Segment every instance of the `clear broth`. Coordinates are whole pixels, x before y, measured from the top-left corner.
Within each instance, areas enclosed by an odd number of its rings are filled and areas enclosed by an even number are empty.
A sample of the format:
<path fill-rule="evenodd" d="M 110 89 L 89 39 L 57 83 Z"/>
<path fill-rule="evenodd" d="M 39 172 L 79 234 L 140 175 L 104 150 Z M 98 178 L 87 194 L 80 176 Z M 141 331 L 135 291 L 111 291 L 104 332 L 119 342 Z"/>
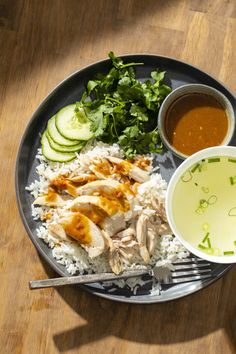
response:
<path fill-rule="evenodd" d="M 205 159 L 193 165 L 187 172 L 182 175 L 175 188 L 173 196 L 173 213 L 174 221 L 178 231 L 187 242 L 207 253 L 220 256 L 225 255 L 234 255 L 236 251 L 236 159 L 223 156 L 216 156 L 216 157 Z"/>

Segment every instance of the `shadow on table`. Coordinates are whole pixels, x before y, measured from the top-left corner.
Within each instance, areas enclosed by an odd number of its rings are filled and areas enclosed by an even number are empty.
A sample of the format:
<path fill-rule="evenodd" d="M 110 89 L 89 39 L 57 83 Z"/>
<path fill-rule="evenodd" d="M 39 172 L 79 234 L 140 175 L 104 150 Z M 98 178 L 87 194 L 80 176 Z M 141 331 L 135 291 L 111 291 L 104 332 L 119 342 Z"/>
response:
<path fill-rule="evenodd" d="M 236 281 L 236 268 L 234 268 L 220 280 L 207 288 L 187 297 L 174 301 L 159 304 L 143 305 L 134 305 L 114 302 L 96 297 L 76 287 L 65 287 L 57 289 L 58 293 L 78 315 L 87 321 L 86 325 L 73 328 L 64 332 L 55 334 L 53 338 L 57 349 L 61 352 L 67 351 L 74 348 L 78 348 L 86 344 L 109 336 L 113 336 L 130 341 L 141 343 L 156 344 L 165 344 L 178 343 L 188 341 L 205 336 L 213 332 L 223 328 L 228 336 L 232 351 L 236 351 L 236 325 L 235 321 L 236 307 L 235 287 Z M 47 273 L 52 276 L 52 271 L 46 263 L 42 261 Z"/>
<path fill-rule="evenodd" d="M 34 1 L 27 3 L 23 0 L 13 0 L 12 2 L 4 1 L 0 6 L 1 15 L 0 22 L 0 28 L 7 31 L 12 31 L 19 35 L 19 39 L 14 47 L 14 51 L 11 55 L 16 58 L 17 63 L 14 67 L 14 74 L 11 82 L 15 84 L 17 78 L 22 78 L 22 72 L 25 78 L 28 74 L 33 75 L 33 69 L 39 70 L 45 67 L 47 72 L 49 67 L 58 61 L 64 61 L 67 56 L 72 55 L 77 57 L 78 65 L 83 66 L 86 62 L 83 56 L 83 52 L 86 52 L 87 60 L 94 61 L 98 58 L 95 53 L 105 46 L 109 46 L 110 50 L 117 48 L 115 41 L 111 43 L 108 34 L 111 33 L 116 37 L 127 25 L 132 33 L 132 28 L 136 29 L 141 17 L 143 23 L 146 16 L 151 13 L 159 13 L 160 8 L 168 10 L 168 3 L 164 0 L 146 0 L 145 2 L 138 0 L 129 1 L 117 0 L 110 1 L 102 0 L 90 0 L 68 1 L 61 2 L 57 1 L 51 1 L 49 6 L 45 6 L 41 1 Z M 126 40 L 122 36 L 120 40 Z M 37 82 L 35 86 L 37 90 Z"/>

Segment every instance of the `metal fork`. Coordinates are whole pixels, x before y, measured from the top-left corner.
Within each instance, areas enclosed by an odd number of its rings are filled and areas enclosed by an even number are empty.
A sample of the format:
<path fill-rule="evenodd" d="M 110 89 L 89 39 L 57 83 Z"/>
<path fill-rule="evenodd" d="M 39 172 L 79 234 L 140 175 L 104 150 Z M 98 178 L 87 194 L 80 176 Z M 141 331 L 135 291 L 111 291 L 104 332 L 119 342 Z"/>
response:
<path fill-rule="evenodd" d="M 210 263 L 202 259 L 195 257 L 191 257 L 172 262 L 173 270 L 171 270 L 166 266 L 155 266 L 151 269 L 126 271 L 119 275 L 114 275 L 114 273 L 110 273 L 90 274 L 74 276 L 40 280 L 34 280 L 29 282 L 30 289 L 35 289 L 51 287 L 57 287 L 66 285 L 85 284 L 100 282 L 113 281 L 121 279 L 125 279 L 147 275 L 154 277 L 160 284 L 175 284 L 207 279 L 213 277 Z"/>
<path fill-rule="evenodd" d="M 153 276 L 162 284 L 168 285 L 172 284 L 176 284 L 194 281 L 207 279 L 209 278 L 213 278 L 211 263 L 199 258 L 195 257 L 190 257 L 183 259 L 172 262 L 173 266 L 173 270 L 169 270 L 169 274 L 164 267 L 154 267 L 152 271 L 154 272 Z M 165 273 L 166 270 L 166 275 Z"/>

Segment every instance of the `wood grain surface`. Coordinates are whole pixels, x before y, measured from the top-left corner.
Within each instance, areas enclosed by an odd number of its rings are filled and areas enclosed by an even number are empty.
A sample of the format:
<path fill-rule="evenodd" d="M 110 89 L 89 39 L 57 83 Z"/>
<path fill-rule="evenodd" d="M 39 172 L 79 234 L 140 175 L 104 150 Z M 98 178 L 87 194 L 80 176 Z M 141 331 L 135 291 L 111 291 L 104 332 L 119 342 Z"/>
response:
<path fill-rule="evenodd" d="M 62 79 L 79 68 L 106 57 L 108 51 L 112 50 L 119 55 L 127 53 L 152 53 L 170 56 L 187 61 L 214 75 L 236 94 L 236 0 L 230 0 L 44 0 L 0 0 L 0 172 L 1 180 L 0 225 L 0 353 L 8 354 L 95 353 L 163 354 L 218 353 L 227 354 L 236 352 L 236 266 L 221 279 L 206 289 L 185 298 L 167 303 L 146 306 L 121 304 L 101 299 L 72 287 L 66 287 L 59 290 L 46 289 L 32 292 L 28 288 L 28 280 L 55 276 L 54 272 L 40 259 L 25 231 L 17 210 L 14 186 L 14 172 L 17 149 L 27 123 L 40 102 Z"/>

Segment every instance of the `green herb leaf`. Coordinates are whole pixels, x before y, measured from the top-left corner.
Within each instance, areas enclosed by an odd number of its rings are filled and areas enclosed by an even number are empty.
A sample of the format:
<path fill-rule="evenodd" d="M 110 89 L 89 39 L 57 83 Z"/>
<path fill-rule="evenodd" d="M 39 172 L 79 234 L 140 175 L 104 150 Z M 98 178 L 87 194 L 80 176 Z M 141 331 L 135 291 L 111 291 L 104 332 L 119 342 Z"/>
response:
<path fill-rule="evenodd" d="M 137 117 L 138 120 L 143 121 L 148 121 L 149 119 L 149 118 L 146 112 L 147 112 L 147 109 L 145 107 L 141 107 L 136 104 L 132 104 L 130 110 L 130 114 L 135 117 Z"/>
<path fill-rule="evenodd" d="M 95 87 L 99 85 L 99 81 L 97 80 L 90 80 L 87 85 L 87 91 L 89 96 L 91 93 L 95 88 Z"/>
<path fill-rule="evenodd" d="M 112 67 L 107 74 L 98 74 L 95 79 L 89 81 L 87 85 L 87 89 L 84 93 L 81 100 L 76 104 L 76 112 L 79 112 L 83 107 L 87 117 L 91 122 L 91 129 L 97 139 L 107 143 L 112 143 L 117 142 L 121 147 L 124 153 L 127 158 L 132 158 L 137 154 L 160 152 L 162 148 L 162 144 L 157 129 L 157 119 L 159 107 L 166 96 L 172 89 L 163 83 L 165 72 L 156 70 L 151 73 L 151 79 L 141 83 L 136 77 L 135 67 L 144 63 L 123 63 L 122 59 L 115 56 L 113 52 L 108 53 L 112 63 Z"/>

